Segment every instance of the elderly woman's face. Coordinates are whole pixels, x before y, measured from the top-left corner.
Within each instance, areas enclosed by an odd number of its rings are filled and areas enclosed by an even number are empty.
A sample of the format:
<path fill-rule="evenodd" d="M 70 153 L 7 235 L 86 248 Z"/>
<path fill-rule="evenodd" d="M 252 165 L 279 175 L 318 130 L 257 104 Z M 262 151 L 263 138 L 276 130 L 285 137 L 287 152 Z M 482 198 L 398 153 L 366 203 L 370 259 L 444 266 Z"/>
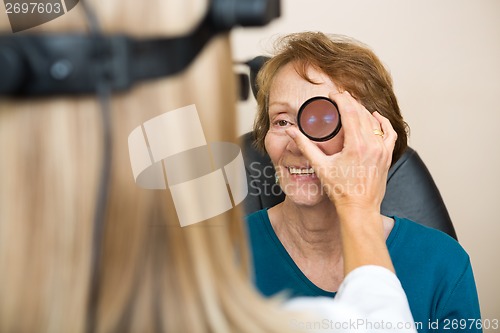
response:
<path fill-rule="evenodd" d="M 314 96 L 327 96 L 332 92 L 338 92 L 336 85 L 323 73 L 309 67 L 307 72 L 309 79 L 319 84 L 313 84 L 302 78 L 295 70 L 294 66 L 290 63 L 280 69 L 275 78 L 271 87 L 269 98 L 269 109 L 270 127 L 265 139 L 265 147 L 278 173 L 280 185 L 288 198 L 297 204 L 306 205 L 314 205 L 328 198 L 322 189 L 320 181 L 310 167 L 310 163 L 300 151 L 292 139 L 286 134 L 285 129 L 291 126 L 297 126 L 297 114 L 300 107 L 305 101 Z M 314 143 L 326 154 L 331 155 L 342 150 L 344 138 L 342 129 L 335 137 L 325 142 L 318 142 Z"/>

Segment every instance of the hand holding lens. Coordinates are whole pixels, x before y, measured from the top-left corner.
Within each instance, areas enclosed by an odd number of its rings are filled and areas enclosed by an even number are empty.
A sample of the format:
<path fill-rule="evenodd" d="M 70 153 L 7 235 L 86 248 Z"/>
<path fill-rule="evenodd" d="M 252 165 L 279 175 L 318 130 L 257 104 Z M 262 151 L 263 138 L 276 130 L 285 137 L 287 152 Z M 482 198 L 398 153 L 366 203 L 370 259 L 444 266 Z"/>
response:
<path fill-rule="evenodd" d="M 341 123 L 340 114 L 336 103 L 328 98 L 321 96 L 317 96 L 309 99 L 303 103 L 299 110 L 297 118 L 298 126 L 302 133 L 311 140 L 320 142 L 329 140 L 335 136 L 341 129 Z"/>

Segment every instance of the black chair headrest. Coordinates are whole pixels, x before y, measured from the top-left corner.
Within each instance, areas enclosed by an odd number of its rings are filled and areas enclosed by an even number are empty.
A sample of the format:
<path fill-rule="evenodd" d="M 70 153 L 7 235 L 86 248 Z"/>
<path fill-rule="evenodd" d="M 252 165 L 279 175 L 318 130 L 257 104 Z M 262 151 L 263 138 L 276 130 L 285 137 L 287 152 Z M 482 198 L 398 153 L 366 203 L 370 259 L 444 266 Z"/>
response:
<path fill-rule="evenodd" d="M 250 68 L 250 86 L 252 90 L 252 92 L 255 98 L 257 98 L 258 86 L 257 88 L 256 81 L 256 77 L 259 71 L 262 67 L 266 61 L 267 61 L 271 58 L 270 57 L 264 56 L 258 56 L 244 63 Z"/>

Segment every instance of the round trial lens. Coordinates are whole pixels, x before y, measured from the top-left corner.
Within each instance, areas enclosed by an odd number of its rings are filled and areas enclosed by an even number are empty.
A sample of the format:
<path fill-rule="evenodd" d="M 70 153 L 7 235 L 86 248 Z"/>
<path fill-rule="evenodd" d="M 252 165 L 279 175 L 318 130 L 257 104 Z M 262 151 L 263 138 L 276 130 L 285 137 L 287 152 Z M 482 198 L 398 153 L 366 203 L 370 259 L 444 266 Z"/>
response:
<path fill-rule="evenodd" d="M 326 141 L 332 138 L 340 131 L 341 127 L 340 113 L 339 112 L 336 103 L 326 97 L 320 96 L 309 98 L 305 103 L 303 103 L 298 112 L 297 120 L 300 131 L 310 139 L 314 141 Z"/>

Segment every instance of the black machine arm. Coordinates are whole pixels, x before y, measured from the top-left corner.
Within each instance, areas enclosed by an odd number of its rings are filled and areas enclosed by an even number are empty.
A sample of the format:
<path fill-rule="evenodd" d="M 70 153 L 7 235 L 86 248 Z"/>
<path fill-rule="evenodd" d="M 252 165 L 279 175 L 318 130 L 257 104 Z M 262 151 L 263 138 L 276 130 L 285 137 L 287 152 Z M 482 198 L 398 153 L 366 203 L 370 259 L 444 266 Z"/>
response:
<path fill-rule="evenodd" d="M 220 33 L 229 31 L 233 26 L 263 26 L 280 15 L 280 0 L 212 0 L 208 11 L 198 26 L 187 35 L 170 38 L 142 39 L 133 39 L 124 35 L 70 34 L 42 34 L 0 35 L 0 95 L 19 96 L 45 96 L 67 94 L 73 95 L 95 93 L 97 83 L 104 78 L 112 91 L 123 91 L 141 81 L 174 75 L 184 70 L 199 53 L 211 38 Z"/>

